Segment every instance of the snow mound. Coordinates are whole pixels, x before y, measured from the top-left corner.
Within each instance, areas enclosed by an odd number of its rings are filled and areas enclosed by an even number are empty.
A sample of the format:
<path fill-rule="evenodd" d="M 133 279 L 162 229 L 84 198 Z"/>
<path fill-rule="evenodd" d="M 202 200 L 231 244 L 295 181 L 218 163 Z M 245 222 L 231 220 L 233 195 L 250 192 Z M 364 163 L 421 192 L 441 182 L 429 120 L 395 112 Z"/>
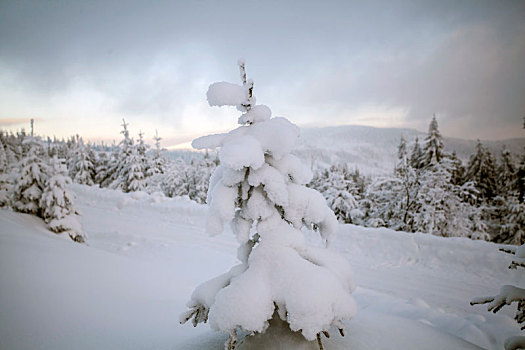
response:
<path fill-rule="evenodd" d="M 202 281 L 225 271 L 236 262 L 235 253 L 238 244 L 232 234 L 209 238 L 203 230 L 207 208 L 182 198 L 153 202 L 150 197 L 139 200 L 132 199 L 119 210 L 116 204 L 130 195 L 121 192 L 74 184 L 78 208 L 82 215 L 83 226 L 90 238 L 89 245 L 80 245 L 47 230 L 44 221 L 33 216 L 0 209 L 0 308 L 2 315 L 0 326 L 0 349 L 85 349 L 198 349 L 209 350 L 221 348 L 229 335 L 205 327 L 179 326 L 176 315 L 185 309 L 186 296 Z M 360 311 L 352 320 L 345 322 L 346 336 L 341 338 L 333 328 L 329 339 L 323 338 L 324 349 L 408 349 L 471 349 L 475 348 L 502 349 L 506 338 L 520 333 L 512 310 L 503 309 L 497 314 L 487 313 L 486 306 L 472 307 L 468 302 L 475 296 L 496 292 L 500 286 L 514 278 L 514 271 L 506 268 L 513 256 L 499 252 L 496 244 L 465 239 L 451 239 L 339 224 L 340 234 L 332 247 L 350 260 L 359 286 L 353 294 Z M 299 332 L 289 339 L 288 329 L 272 328 L 273 318 L 266 333 L 253 338 L 241 333 L 239 349 L 273 349 L 316 348 L 316 343 L 308 343 Z M 297 245 L 301 244 L 289 236 L 289 243 Z"/>

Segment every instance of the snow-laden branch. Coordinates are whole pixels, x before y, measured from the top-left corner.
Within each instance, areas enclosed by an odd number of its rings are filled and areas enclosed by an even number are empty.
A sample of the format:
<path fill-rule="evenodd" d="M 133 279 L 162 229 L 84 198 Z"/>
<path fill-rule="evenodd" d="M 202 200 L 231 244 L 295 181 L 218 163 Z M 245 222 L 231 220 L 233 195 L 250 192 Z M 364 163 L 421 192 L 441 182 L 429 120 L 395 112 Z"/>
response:
<path fill-rule="evenodd" d="M 510 305 L 514 302 L 518 303 L 515 318 L 519 325 L 525 322 L 525 289 L 510 285 L 504 285 L 496 296 L 475 298 L 470 303 L 471 305 L 482 304 L 488 304 L 488 311 L 492 311 L 493 313 L 497 313 L 500 309 L 506 305 Z M 525 329 L 524 325 L 521 329 Z"/>
<path fill-rule="evenodd" d="M 506 339 L 504 345 L 505 350 L 510 350 L 525 349 L 525 336 L 514 336 Z"/>

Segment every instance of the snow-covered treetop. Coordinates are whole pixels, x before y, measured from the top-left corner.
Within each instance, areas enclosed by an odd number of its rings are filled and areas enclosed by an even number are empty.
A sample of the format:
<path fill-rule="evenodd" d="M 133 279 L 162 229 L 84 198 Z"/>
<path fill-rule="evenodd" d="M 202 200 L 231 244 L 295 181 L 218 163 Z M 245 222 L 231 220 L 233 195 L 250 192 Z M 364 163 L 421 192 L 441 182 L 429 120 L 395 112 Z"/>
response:
<path fill-rule="evenodd" d="M 240 208 L 243 216 L 250 221 L 261 222 L 274 214 L 299 229 L 305 222 L 309 227 L 319 228 L 321 234 L 328 242 L 336 229 L 337 222 L 333 213 L 327 206 L 321 194 L 304 186 L 312 177 L 311 171 L 306 167 L 291 153 L 299 137 L 299 128 L 285 118 L 272 116 L 270 108 L 264 105 L 256 105 L 253 93 L 254 81 L 246 79 L 245 63 L 241 61 L 239 65 L 241 74 L 242 85 L 226 82 L 212 83 L 207 93 L 209 106 L 234 106 L 243 113 L 237 121 L 241 126 L 227 133 L 204 136 L 194 140 L 191 145 L 197 149 L 207 149 L 220 148 L 218 153 L 220 165 L 210 180 L 208 203 L 211 207 L 210 224 L 207 231 L 215 234 L 222 233 L 224 222 L 233 220 L 236 208 Z"/>

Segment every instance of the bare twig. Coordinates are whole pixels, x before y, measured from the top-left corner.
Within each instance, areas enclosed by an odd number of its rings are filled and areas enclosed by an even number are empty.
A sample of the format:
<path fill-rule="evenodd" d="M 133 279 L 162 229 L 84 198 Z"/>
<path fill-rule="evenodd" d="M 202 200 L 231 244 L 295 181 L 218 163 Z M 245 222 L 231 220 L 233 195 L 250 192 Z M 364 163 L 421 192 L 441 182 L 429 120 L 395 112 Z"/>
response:
<path fill-rule="evenodd" d="M 319 334 L 318 332 L 317 337 L 317 341 L 319 348 L 319 350 L 324 350 L 324 348 L 322 344 L 320 332 Z"/>

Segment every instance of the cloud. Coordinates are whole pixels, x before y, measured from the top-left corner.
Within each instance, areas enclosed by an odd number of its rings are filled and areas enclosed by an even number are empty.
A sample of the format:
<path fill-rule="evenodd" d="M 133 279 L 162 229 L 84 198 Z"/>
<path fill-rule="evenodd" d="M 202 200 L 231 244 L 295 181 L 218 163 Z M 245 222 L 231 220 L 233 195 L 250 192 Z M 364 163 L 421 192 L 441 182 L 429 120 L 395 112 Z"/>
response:
<path fill-rule="evenodd" d="M 431 47 L 382 56 L 369 56 L 365 58 L 351 60 L 347 63 L 333 68 L 308 82 L 296 98 L 298 104 L 316 100 L 320 112 L 330 110 L 335 113 L 347 110 L 349 106 L 358 109 L 368 105 L 388 106 L 407 110 L 406 124 L 424 130 L 433 113 L 437 113 L 442 131 L 451 136 L 475 138 L 495 138 L 519 136 L 521 121 L 525 111 L 525 70 L 522 65 L 525 60 L 525 25 L 517 25 L 512 32 L 506 31 L 505 35 L 492 26 L 477 24 L 458 28 L 449 33 Z M 465 126 L 458 129 L 458 125 Z"/>
<path fill-rule="evenodd" d="M 511 126 L 524 115 L 524 32 L 525 3 L 518 1 L 395 1 L 304 1 L 299 5 L 293 1 L 211 1 L 188 2 L 156 1 L 152 3 L 108 1 L 63 2 L 0 1 L 0 101 L 13 104 L 6 111 L 21 111 L 11 116 L 23 116 L 28 107 L 38 115 L 58 115 L 81 119 L 89 113 L 119 120 L 124 117 L 137 125 L 187 131 L 189 113 L 205 113 L 193 107 L 202 102 L 208 84 L 215 81 L 235 81 L 239 78 L 235 63 L 240 56 L 248 61 L 248 74 L 255 79 L 255 90 L 259 102 L 269 104 L 277 115 L 284 113 L 298 123 L 309 123 L 321 119 L 326 123 L 343 121 L 365 123 L 380 123 L 382 110 L 397 123 L 404 122 L 406 126 L 425 129 L 431 114 L 437 113 L 443 133 L 490 138 L 517 134 Z M 207 116 L 194 115 L 194 119 L 206 123 Z M 12 89 L 16 90 L 17 100 L 10 98 Z M 220 126 L 220 120 L 216 119 L 211 124 Z M 74 103 L 65 101 L 72 96 Z M 363 120 L 368 116 L 376 120 Z"/>

